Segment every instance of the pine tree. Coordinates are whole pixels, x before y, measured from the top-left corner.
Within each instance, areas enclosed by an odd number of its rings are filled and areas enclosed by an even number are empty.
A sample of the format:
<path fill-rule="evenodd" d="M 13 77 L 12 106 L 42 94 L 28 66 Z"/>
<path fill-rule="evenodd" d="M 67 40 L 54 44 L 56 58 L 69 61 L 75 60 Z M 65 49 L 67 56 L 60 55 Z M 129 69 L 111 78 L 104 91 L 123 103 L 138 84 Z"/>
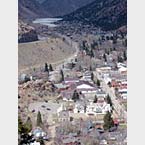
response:
<path fill-rule="evenodd" d="M 61 80 L 62 81 L 64 81 L 64 74 L 62 70 L 60 70 Z"/>
<path fill-rule="evenodd" d="M 112 116 L 112 114 L 108 111 L 105 115 L 103 121 L 104 119 L 104 125 L 103 126 L 105 130 L 109 129 L 114 126 L 114 122 Z"/>
<path fill-rule="evenodd" d="M 42 120 L 40 110 L 37 115 L 37 126 L 41 127 L 43 123 L 42 124 Z"/>
<path fill-rule="evenodd" d="M 123 62 L 123 58 L 120 56 L 118 56 L 117 60 L 118 58 L 118 62 L 122 63 Z"/>
<path fill-rule="evenodd" d="M 110 105 L 112 108 L 113 104 L 110 96 L 108 94 L 106 99 L 108 104 L 110 104 Z"/>
<path fill-rule="evenodd" d="M 94 75 L 92 71 L 91 76 L 91 80 L 94 81 Z"/>
<path fill-rule="evenodd" d="M 51 64 L 49 64 L 49 71 L 53 71 L 53 68 Z"/>
<path fill-rule="evenodd" d="M 124 60 L 126 61 L 127 60 L 127 56 L 125 51 L 123 52 Z"/>
<path fill-rule="evenodd" d="M 83 71 L 81 70 L 83 69 L 81 65 L 79 65 L 79 71 Z"/>
<path fill-rule="evenodd" d="M 30 117 L 28 117 L 26 122 L 25 125 L 26 129 L 27 128 L 29 132 L 32 130 L 32 122 Z"/>
<path fill-rule="evenodd" d="M 107 58 L 105 52 L 103 56 L 105 62 L 107 62 Z"/>
<path fill-rule="evenodd" d="M 21 118 L 19 116 L 18 121 L 18 133 L 22 133 L 23 128 L 22 130 L 23 127 L 23 124 Z"/>
<path fill-rule="evenodd" d="M 48 65 L 49 64 L 45 63 L 45 69 L 44 70 L 45 72 L 49 72 Z"/>
<path fill-rule="evenodd" d="M 92 49 L 91 48 L 90 55 L 92 59 L 94 57 L 94 53 Z"/>
<path fill-rule="evenodd" d="M 93 70 L 91 64 L 89 70 L 92 71 Z"/>
<path fill-rule="evenodd" d="M 20 145 L 25 144 L 29 144 L 33 142 L 34 141 L 32 136 L 31 136 L 28 134 L 30 131 L 26 125 L 24 124 L 23 123 L 20 117 L 18 117 L 18 135 L 19 133 L 18 144 Z"/>
<path fill-rule="evenodd" d="M 79 95 L 77 91 L 75 90 L 72 97 L 72 101 L 73 99 L 75 103 L 78 99 L 79 101 Z"/>
<path fill-rule="evenodd" d="M 75 60 L 76 63 L 78 61 L 76 57 Z"/>
<path fill-rule="evenodd" d="M 97 79 L 97 86 L 101 87 L 100 86 L 100 81 L 101 80 Z"/>
<path fill-rule="evenodd" d="M 96 95 L 95 95 L 93 103 L 97 103 L 98 99 Z"/>

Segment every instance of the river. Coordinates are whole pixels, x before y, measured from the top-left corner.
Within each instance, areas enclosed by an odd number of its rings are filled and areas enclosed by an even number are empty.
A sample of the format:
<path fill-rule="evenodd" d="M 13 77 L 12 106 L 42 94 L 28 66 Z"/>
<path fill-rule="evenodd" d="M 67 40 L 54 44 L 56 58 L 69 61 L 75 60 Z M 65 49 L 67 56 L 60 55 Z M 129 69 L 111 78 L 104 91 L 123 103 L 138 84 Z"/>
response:
<path fill-rule="evenodd" d="M 37 18 L 39 19 L 35 19 L 33 22 L 33 23 L 38 24 L 47 25 L 45 26 L 51 27 L 55 27 L 58 25 L 54 24 L 54 23 L 58 21 L 62 20 L 62 18 Z"/>

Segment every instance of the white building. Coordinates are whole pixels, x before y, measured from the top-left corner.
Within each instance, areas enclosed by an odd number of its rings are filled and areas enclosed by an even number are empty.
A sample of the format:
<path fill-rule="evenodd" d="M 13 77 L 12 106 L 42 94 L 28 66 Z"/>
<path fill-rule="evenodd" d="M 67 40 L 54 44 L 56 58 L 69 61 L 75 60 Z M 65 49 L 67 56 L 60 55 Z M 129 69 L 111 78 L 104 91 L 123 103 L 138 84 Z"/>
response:
<path fill-rule="evenodd" d="M 36 141 L 32 143 L 29 144 L 32 145 L 40 145 L 40 142 L 36 142 Z"/>
<path fill-rule="evenodd" d="M 70 120 L 70 118 L 69 111 L 67 111 L 65 106 L 62 104 L 61 105 L 57 110 L 58 120 L 60 122 L 65 122 Z"/>
<path fill-rule="evenodd" d="M 91 73 L 88 71 L 86 71 L 83 75 L 82 80 L 87 81 L 91 83 L 93 82 L 91 78 Z"/>
<path fill-rule="evenodd" d="M 73 111 L 75 112 L 73 113 L 85 113 L 85 106 L 82 104 L 75 104 L 75 107 Z"/>
<path fill-rule="evenodd" d="M 104 100 L 103 102 L 95 103 L 91 103 L 87 105 L 86 106 L 86 107 L 83 105 L 76 104 L 74 110 L 73 109 L 74 113 L 85 113 L 87 115 L 91 115 L 89 114 L 93 115 L 102 114 L 106 114 L 107 111 L 111 112 L 109 111 L 111 111 L 111 107 L 109 103 L 108 105 Z"/>
<path fill-rule="evenodd" d="M 106 114 L 107 111 L 109 111 L 110 113 L 111 109 L 110 104 L 105 103 L 107 102 L 103 102 L 101 103 L 90 103 L 90 105 L 87 105 L 86 112 L 87 115 L 91 114 L 95 115 L 100 114 Z"/>
<path fill-rule="evenodd" d="M 82 93 L 84 96 L 89 98 L 91 97 L 95 98 L 93 97 L 95 96 L 97 92 L 97 88 L 95 88 L 95 87 L 88 84 L 84 84 L 86 83 L 82 84 L 81 84 L 76 87 L 76 89 L 77 91 Z"/>
<path fill-rule="evenodd" d="M 99 101 L 100 100 L 104 100 L 105 99 L 107 95 L 106 92 L 102 91 L 103 90 L 98 90 L 96 94 L 96 95 Z"/>

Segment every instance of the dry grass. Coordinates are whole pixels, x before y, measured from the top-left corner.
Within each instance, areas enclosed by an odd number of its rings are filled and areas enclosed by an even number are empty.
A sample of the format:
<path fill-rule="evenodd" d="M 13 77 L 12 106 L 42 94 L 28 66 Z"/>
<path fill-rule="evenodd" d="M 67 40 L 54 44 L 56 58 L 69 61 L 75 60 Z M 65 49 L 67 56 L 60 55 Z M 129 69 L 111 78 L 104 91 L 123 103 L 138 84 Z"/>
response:
<path fill-rule="evenodd" d="M 53 38 L 47 40 L 41 41 L 39 41 L 27 43 L 22 43 L 18 45 L 18 59 L 19 65 L 18 63 L 19 68 L 19 72 L 22 72 L 31 68 L 36 68 L 40 66 L 43 66 L 45 62 L 50 63 L 55 63 L 61 61 L 65 59 L 71 55 L 75 52 L 75 49 L 72 49 L 69 45 L 65 43 L 60 39 L 59 38 L 53 39 L 55 38 L 51 39 Z"/>

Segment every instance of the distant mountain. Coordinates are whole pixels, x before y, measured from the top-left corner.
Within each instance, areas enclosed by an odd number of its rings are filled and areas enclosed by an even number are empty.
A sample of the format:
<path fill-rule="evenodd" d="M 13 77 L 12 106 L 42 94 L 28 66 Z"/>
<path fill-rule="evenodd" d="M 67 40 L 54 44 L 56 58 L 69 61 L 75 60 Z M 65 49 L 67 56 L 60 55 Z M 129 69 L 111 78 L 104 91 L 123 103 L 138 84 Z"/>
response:
<path fill-rule="evenodd" d="M 92 24 L 92 25 L 101 27 L 104 30 L 112 30 L 117 29 L 123 26 L 126 26 L 127 24 L 127 0 L 95 0 L 95 1 L 75 11 L 70 14 L 64 16 L 64 20 L 67 21 L 72 21 L 77 23 L 78 22 L 83 22 L 83 24 Z"/>
<path fill-rule="evenodd" d="M 35 0 L 18 0 L 18 13 L 19 19 L 31 19 L 39 17 L 45 17 L 45 16 L 49 14 L 45 12 L 43 8 L 42 8 L 40 3 Z"/>
<path fill-rule="evenodd" d="M 47 0 L 36 0 L 37 2 L 42 3 Z"/>
<path fill-rule="evenodd" d="M 18 0 L 18 14 L 20 19 L 32 19 L 40 17 L 53 17 L 65 15 L 72 12 L 81 7 L 95 0 Z"/>
<path fill-rule="evenodd" d="M 62 16 L 70 13 L 76 10 L 81 7 L 86 5 L 94 1 L 95 0 L 45 0 L 42 4 L 42 6 L 47 12 L 52 14 L 52 16 Z"/>

